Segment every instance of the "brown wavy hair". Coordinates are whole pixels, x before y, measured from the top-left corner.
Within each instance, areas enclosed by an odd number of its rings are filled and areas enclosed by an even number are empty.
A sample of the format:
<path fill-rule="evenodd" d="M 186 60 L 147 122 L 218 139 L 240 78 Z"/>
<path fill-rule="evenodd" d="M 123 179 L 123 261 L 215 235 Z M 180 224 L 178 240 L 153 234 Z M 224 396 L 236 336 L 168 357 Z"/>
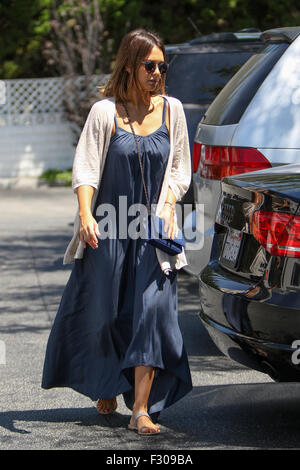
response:
<path fill-rule="evenodd" d="M 122 40 L 117 54 L 114 69 L 107 83 L 104 87 L 100 88 L 100 92 L 106 97 L 114 97 L 116 101 L 128 101 L 128 91 L 133 87 L 140 91 L 142 96 L 142 91 L 137 78 L 138 67 L 141 63 L 149 54 L 155 45 L 163 52 L 164 59 L 166 62 L 166 56 L 164 44 L 157 34 L 143 29 L 136 29 L 125 35 Z M 153 95 L 162 94 L 166 95 L 165 88 L 165 81 L 166 75 L 162 74 L 157 86 L 151 93 Z M 134 73 L 128 73 L 125 67 L 129 67 Z"/>

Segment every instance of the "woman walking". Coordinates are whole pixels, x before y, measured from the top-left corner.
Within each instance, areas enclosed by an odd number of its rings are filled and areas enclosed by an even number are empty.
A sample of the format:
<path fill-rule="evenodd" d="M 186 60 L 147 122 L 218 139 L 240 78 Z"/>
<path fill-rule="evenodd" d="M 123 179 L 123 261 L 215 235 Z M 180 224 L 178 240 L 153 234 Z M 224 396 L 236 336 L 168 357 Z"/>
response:
<path fill-rule="evenodd" d="M 192 388 L 189 365 L 178 321 L 177 298 L 177 271 L 186 264 L 184 249 L 180 254 L 172 256 L 149 244 L 144 238 L 124 236 L 123 216 L 128 207 L 139 203 L 146 204 L 137 149 L 138 145 L 142 159 L 142 168 L 150 203 L 156 205 L 156 214 L 163 218 L 170 237 L 174 238 L 178 231 L 174 204 L 182 198 L 189 186 L 191 177 L 190 156 L 186 123 L 182 104 L 177 99 L 166 96 L 164 87 L 167 68 L 164 46 L 158 36 L 141 29 L 129 33 L 124 37 L 119 49 L 114 70 L 103 92 L 104 98 L 92 106 L 79 140 L 75 153 L 72 187 L 78 198 L 78 210 L 74 225 L 74 235 L 65 253 L 64 264 L 75 262 L 63 294 L 48 341 L 43 374 L 42 387 L 46 389 L 54 387 L 69 387 L 97 401 L 97 409 L 102 414 L 113 413 L 117 407 L 117 396 L 122 394 L 127 407 L 133 411 L 128 427 L 148 436 L 159 433 L 160 427 L 151 420 L 151 415 L 160 412 L 186 395 Z M 101 208 L 114 207 L 116 236 L 104 237 L 102 228 L 106 219 Z M 128 214 L 127 227 L 134 217 Z M 119 201 L 128 203 L 126 209 Z"/>

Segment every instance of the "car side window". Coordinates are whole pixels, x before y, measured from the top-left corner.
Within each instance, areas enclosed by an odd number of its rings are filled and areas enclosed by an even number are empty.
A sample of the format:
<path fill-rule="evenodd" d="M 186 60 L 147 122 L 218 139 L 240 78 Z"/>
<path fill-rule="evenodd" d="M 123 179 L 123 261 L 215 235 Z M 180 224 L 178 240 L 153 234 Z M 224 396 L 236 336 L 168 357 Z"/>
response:
<path fill-rule="evenodd" d="M 250 50 L 231 50 L 213 51 L 197 53 L 177 53 L 168 55 L 169 69 L 167 74 L 166 85 L 168 94 L 177 98 L 184 103 L 191 103 L 203 105 L 211 103 L 224 86 L 248 59 L 253 55 L 254 51 Z"/>
<path fill-rule="evenodd" d="M 288 43 L 275 43 L 268 45 L 259 53 L 252 56 L 240 69 L 237 73 L 227 84 L 213 102 L 207 111 L 202 121 L 204 124 L 215 125 L 224 125 L 237 124 L 252 99 L 262 83 L 289 45 Z"/>

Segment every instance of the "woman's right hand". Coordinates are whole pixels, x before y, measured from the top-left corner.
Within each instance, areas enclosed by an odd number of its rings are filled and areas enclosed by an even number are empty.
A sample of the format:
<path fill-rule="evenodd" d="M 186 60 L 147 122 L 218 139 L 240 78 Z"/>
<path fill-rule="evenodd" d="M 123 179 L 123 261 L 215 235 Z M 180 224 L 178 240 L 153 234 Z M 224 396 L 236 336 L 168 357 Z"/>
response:
<path fill-rule="evenodd" d="M 79 215 L 80 219 L 80 226 L 79 233 L 80 241 L 85 249 L 87 242 L 95 250 L 98 246 L 98 242 L 97 235 L 100 236 L 100 232 L 99 231 L 97 222 L 92 215 L 92 213 L 86 213 L 82 215 Z"/>

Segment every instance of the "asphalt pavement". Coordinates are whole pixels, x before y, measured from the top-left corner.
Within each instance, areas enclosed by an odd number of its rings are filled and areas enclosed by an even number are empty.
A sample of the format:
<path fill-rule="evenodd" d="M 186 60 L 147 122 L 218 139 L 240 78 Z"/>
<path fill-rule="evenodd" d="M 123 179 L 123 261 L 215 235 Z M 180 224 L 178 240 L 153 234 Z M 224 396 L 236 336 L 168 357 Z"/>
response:
<path fill-rule="evenodd" d="M 72 234 L 72 225 L 77 202 L 71 188 L 40 188 L 0 189 L 0 373 L 1 383 L 0 406 L 0 450 L 105 450 L 113 452 L 142 450 L 161 451 L 165 450 L 278 449 L 300 448 L 300 384 L 275 383 L 266 375 L 243 367 L 220 354 L 210 339 L 198 316 L 199 308 L 198 285 L 197 280 L 181 270 L 178 277 L 179 293 L 179 320 L 189 358 L 194 389 L 186 397 L 160 414 L 161 434 L 150 438 L 141 437 L 126 428 L 131 414 L 120 396 L 117 412 L 109 417 L 99 415 L 90 399 L 67 388 L 44 390 L 40 386 L 45 349 L 52 322 L 57 310 L 61 295 L 70 273 L 71 265 L 63 266 L 62 261 L 63 254 Z"/>

